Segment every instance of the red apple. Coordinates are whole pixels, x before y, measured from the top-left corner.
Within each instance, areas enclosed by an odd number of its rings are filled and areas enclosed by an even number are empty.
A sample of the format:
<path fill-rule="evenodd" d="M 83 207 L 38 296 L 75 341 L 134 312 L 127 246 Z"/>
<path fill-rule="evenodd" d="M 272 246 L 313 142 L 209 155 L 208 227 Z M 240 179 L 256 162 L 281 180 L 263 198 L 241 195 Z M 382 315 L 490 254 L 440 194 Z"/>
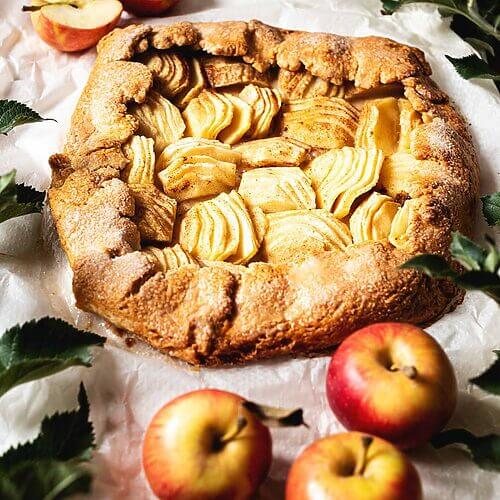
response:
<path fill-rule="evenodd" d="M 416 326 L 399 323 L 380 323 L 363 328 L 346 339 L 332 356 L 327 374 L 326 389 L 329 403 L 338 420 L 348 429 L 364 432 L 382 437 L 404 449 L 422 445 L 443 428 L 453 413 L 456 405 L 457 387 L 455 375 L 449 360 L 440 345 L 428 334 Z"/>
<path fill-rule="evenodd" d="M 84 50 L 97 44 L 100 39 L 111 31 L 119 22 L 123 8 L 119 0 L 59 0 L 57 4 L 50 4 L 43 0 L 34 0 L 33 6 L 43 6 L 38 10 L 31 13 L 32 23 L 38 35 L 49 45 L 63 52 L 71 52 Z"/>
<path fill-rule="evenodd" d="M 293 464 L 288 476 L 286 486 L 286 500 L 411 500 L 420 500 L 422 496 L 421 484 L 416 469 L 402 452 L 385 440 L 356 432 L 347 432 L 320 439 L 306 448 Z"/>
<path fill-rule="evenodd" d="M 268 474 L 272 458 L 272 443 L 269 430 L 250 412 L 241 406 L 244 401 L 240 396 L 220 390 L 199 390 L 181 396 L 168 403 L 153 418 L 146 432 L 143 447 L 143 464 L 146 476 L 153 491 L 160 499 L 179 500 L 195 499 L 242 500 L 251 498 Z"/>
<path fill-rule="evenodd" d="M 161 15 L 177 4 L 179 0 L 122 0 L 125 10 L 135 15 L 144 17 Z"/>

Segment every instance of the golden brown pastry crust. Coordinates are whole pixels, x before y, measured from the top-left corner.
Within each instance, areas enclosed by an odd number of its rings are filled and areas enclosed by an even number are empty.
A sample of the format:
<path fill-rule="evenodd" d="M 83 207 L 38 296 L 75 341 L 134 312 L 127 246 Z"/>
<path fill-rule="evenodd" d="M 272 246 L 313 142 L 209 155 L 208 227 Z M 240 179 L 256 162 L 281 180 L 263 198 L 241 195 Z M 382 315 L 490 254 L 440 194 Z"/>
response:
<path fill-rule="evenodd" d="M 449 282 L 434 280 L 412 270 L 399 271 L 398 266 L 414 253 L 437 252 L 446 255 L 452 230 L 470 232 L 478 188 L 478 166 L 471 139 L 463 120 L 428 76 L 431 71 L 420 50 L 379 37 L 353 38 L 321 33 L 291 32 L 252 21 L 190 24 L 185 22 L 164 26 L 131 26 L 113 31 L 99 43 L 97 60 L 73 117 L 64 153 L 52 157 L 53 178 L 49 201 L 62 244 L 74 272 L 74 291 L 79 308 L 100 314 L 118 326 L 140 336 L 156 348 L 194 364 L 218 365 L 293 353 L 314 353 L 330 348 L 354 330 L 375 321 L 404 321 L 426 325 L 455 307 L 464 295 Z M 408 254 L 380 241 L 350 246 L 345 253 L 327 252 L 294 265 L 251 264 L 247 267 L 223 264 L 204 267 L 188 266 L 161 274 L 140 251 L 140 234 L 133 220 L 135 209 L 133 197 L 127 185 L 120 180 L 120 171 L 127 164 L 121 148 L 138 127 L 135 119 L 125 111 L 128 103 L 143 101 L 154 80 L 148 68 L 131 60 L 135 54 L 152 47 L 163 49 L 186 45 L 213 55 L 238 56 L 262 73 L 275 65 L 291 71 L 306 70 L 337 85 L 349 82 L 359 89 L 370 89 L 385 83 L 400 83 L 414 108 L 426 115 L 428 123 L 418 128 L 411 145 L 411 153 L 419 159 L 431 159 L 441 163 L 442 175 L 430 184 L 423 181 L 413 197 L 418 199 L 420 207 L 411 226 Z"/>

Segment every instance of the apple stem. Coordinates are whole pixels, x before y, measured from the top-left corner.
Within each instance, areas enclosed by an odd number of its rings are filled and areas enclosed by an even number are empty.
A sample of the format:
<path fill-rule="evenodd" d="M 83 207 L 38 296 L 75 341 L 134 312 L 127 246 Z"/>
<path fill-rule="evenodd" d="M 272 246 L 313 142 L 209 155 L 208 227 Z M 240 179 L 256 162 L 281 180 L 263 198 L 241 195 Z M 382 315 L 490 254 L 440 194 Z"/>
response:
<path fill-rule="evenodd" d="M 416 367 L 411 365 L 399 367 L 396 365 L 392 365 L 390 368 L 391 371 L 400 371 L 410 379 L 414 379 L 416 378 L 418 373 Z"/>
<path fill-rule="evenodd" d="M 225 435 L 221 437 L 219 441 L 221 445 L 223 445 L 236 438 L 240 433 L 247 425 L 248 423 L 247 419 L 243 415 L 239 415 L 235 426 L 228 431 Z"/>
<path fill-rule="evenodd" d="M 368 451 L 373 441 L 373 437 L 367 435 L 363 435 L 361 439 L 362 443 L 362 459 L 359 466 L 356 468 L 355 475 L 363 475 L 366 467 Z"/>

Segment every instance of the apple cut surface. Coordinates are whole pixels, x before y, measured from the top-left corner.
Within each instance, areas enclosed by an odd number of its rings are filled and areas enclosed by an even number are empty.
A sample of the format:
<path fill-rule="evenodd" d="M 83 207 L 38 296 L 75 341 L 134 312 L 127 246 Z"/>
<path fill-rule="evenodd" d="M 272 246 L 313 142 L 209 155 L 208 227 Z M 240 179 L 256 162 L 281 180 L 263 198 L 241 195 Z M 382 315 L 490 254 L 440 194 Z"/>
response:
<path fill-rule="evenodd" d="M 152 184 L 147 185 L 143 184 L 131 184 L 129 187 L 135 199 L 136 211 L 134 218 L 137 224 L 142 239 L 148 241 L 157 241 L 167 243 L 171 241 L 176 214 L 176 210 L 177 204 L 175 200 L 164 194 Z"/>
<path fill-rule="evenodd" d="M 384 156 L 382 151 L 377 149 L 369 149 L 346 147 L 339 150 L 331 150 L 315 158 L 309 165 L 306 170 L 312 181 L 312 185 L 317 195 L 318 207 L 333 211 L 334 217 L 342 218 L 348 215 L 352 205 L 359 196 L 367 192 L 375 186 L 378 180 Z"/>
<path fill-rule="evenodd" d="M 417 160 L 411 154 L 403 152 L 398 152 L 384 159 L 381 170 L 377 188 L 382 190 L 393 198 L 418 195 L 424 185 L 431 185 L 443 177 L 442 169 L 439 163 L 429 160 Z"/>
<path fill-rule="evenodd" d="M 236 264 L 243 264 L 252 258 L 257 252 L 261 242 L 254 226 L 251 215 L 240 196 L 234 190 L 230 194 L 222 193 L 215 198 L 197 204 L 190 210 L 182 220 L 180 234 L 180 244 L 195 257 L 203 261 L 220 261 L 229 260 Z"/>
<path fill-rule="evenodd" d="M 398 151 L 406 152 L 410 152 L 411 132 L 422 123 L 422 119 L 420 113 L 418 113 L 407 99 L 398 99 L 399 113 L 399 134 Z"/>
<path fill-rule="evenodd" d="M 118 24 L 123 8 L 121 3 L 117 0 L 91 0 L 84 2 L 80 2 L 81 6 L 76 7 L 66 4 L 56 3 L 44 5 L 40 10 L 31 13 L 31 21 L 38 35 L 48 44 L 61 51 L 68 52 L 80 51 L 96 45 L 99 40 L 108 33 Z M 33 2 L 33 5 L 40 5 L 40 2 Z"/>
<path fill-rule="evenodd" d="M 160 153 L 167 146 L 183 137 L 186 126 L 179 111 L 176 106 L 157 92 L 150 91 L 144 103 L 137 105 L 132 108 L 132 114 L 139 120 L 139 134 L 155 139 L 155 152 Z"/>
<path fill-rule="evenodd" d="M 258 207 L 265 213 L 316 208 L 316 196 L 310 180 L 299 167 L 271 167 L 254 169 L 243 173 L 238 191 L 247 204 Z"/>
<path fill-rule="evenodd" d="M 399 204 L 393 201 L 391 197 L 374 192 L 361 203 L 360 203 L 351 216 L 349 222 L 350 229 L 354 243 L 358 243 L 370 241 L 378 241 L 388 238 L 391 229 L 391 225 L 395 215 L 399 208 Z"/>
<path fill-rule="evenodd" d="M 353 146 L 358 120 L 358 111 L 345 100 L 333 97 L 313 97 L 315 98 L 299 99 L 290 101 L 283 106 L 283 112 L 280 125 L 281 135 L 299 141 L 313 147 L 329 149 L 334 148 L 340 148 L 344 146 Z"/>
<path fill-rule="evenodd" d="M 147 66 L 153 73 L 156 86 L 164 97 L 168 98 L 172 98 L 185 91 L 189 88 L 190 78 L 190 73 L 189 64 L 183 56 L 174 51 L 165 51 L 161 52 L 151 51 L 139 55 L 137 60 Z"/>
<path fill-rule="evenodd" d="M 278 91 L 268 88 L 263 88 L 252 84 L 247 86 L 240 92 L 239 97 L 249 104 L 253 111 L 251 126 L 246 135 L 251 139 L 257 139 L 266 137 L 269 133 L 273 119 L 279 111 L 281 106 L 281 97 Z"/>
<path fill-rule="evenodd" d="M 192 99 L 196 98 L 206 87 L 206 81 L 199 60 L 195 57 L 191 57 L 189 60 L 189 71 L 190 77 L 188 89 L 183 93 L 177 96 L 175 102 L 182 110 L 186 107 Z"/>
<path fill-rule="evenodd" d="M 230 125 L 219 133 L 219 139 L 225 143 L 230 144 L 234 144 L 240 141 L 250 128 L 252 124 L 253 111 L 249 104 L 240 98 L 228 93 L 223 95 L 233 104 L 233 116 Z"/>
<path fill-rule="evenodd" d="M 404 202 L 403 206 L 399 208 L 393 220 L 389 236 L 389 240 L 391 244 L 398 248 L 404 249 L 408 240 L 408 233 L 411 225 L 418 210 L 419 200 L 410 199 Z"/>
<path fill-rule="evenodd" d="M 241 153 L 231 148 L 228 144 L 215 140 L 200 138 L 186 137 L 168 146 L 162 153 L 158 159 L 156 166 L 158 170 L 164 169 L 172 159 L 187 158 L 201 155 L 208 156 L 221 161 L 239 164 L 241 160 Z"/>
<path fill-rule="evenodd" d="M 231 190 L 236 184 L 236 164 L 219 160 L 211 156 L 205 155 L 194 155 L 187 157 L 181 157 L 175 158 L 169 162 L 165 169 L 160 172 L 158 176 L 165 193 L 178 201 L 182 201 L 205 196 L 216 195 L 222 192 Z"/>
<path fill-rule="evenodd" d="M 229 57 L 219 56 L 207 56 L 201 57 L 201 62 L 209 83 L 214 88 L 224 87 L 241 84 L 256 84 L 262 86 L 270 86 L 270 78 L 268 73 L 262 73 L 258 71 L 251 65 L 240 60 Z"/>
<path fill-rule="evenodd" d="M 300 71 L 294 72 L 281 68 L 278 74 L 278 88 L 285 101 L 306 98 L 323 96 L 328 97 L 336 97 L 340 98 L 344 97 L 344 87 L 341 85 L 335 85 L 323 79 L 314 76 L 310 73 L 306 71 Z"/>
<path fill-rule="evenodd" d="M 266 261 L 274 264 L 296 262 L 302 260 L 308 256 L 332 250 L 344 250 L 353 241 L 348 227 L 326 210 L 320 209 L 312 210 L 296 210 L 273 213 L 267 215 L 268 229 L 263 240 L 262 249 L 263 256 Z"/>
<path fill-rule="evenodd" d="M 199 138 L 216 139 L 219 133 L 231 124 L 233 117 L 233 104 L 225 95 L 213 91 L 203 90 L 199 96 L 190 101 L 183 113 L 187 128 L 185 135 Z"/>
<path fill-rule="evenodd" d="M 196 260 L 178 244 L 171 247 L 166 247 L 161 249 L 153 246 L 147 247 L 142 250 L 149 262 L 155 265 L 156 271 L 165 272 L 187 265 L 198 265 Z"/>
<path fill-rule="evenodd" d="M 307 159 L 307 148 L 291 140 L 281 137 L 273 137 L 271 138 L 261 139 L 245 142 L 233 148 L 241 154 L 241 166 L 247 168 L 270 167 L 291 167 L 300 165 Z"/>
<path fill-rule="evenodd" d="M 355 143 L 356 147 L 368 149 L 372 148 L 381 149 L 385 155 L 389 155 L 395 152 L 398 147 L 399 125 L 400 114 L 399 110 L 398 99 L 391 97 L 381 99 L 373 100 L 364 105 L 360 114 L 359 125 L 356 135 Z"/>
<path fill-rule="evenodd" d="M 130 184 L 154 184 L 155 162 L 154 140 L 143 136 L 134 135 L 124 147 L 124 152 L 129 162 L 127 166 L 123 171 L 121 178 Z"/>

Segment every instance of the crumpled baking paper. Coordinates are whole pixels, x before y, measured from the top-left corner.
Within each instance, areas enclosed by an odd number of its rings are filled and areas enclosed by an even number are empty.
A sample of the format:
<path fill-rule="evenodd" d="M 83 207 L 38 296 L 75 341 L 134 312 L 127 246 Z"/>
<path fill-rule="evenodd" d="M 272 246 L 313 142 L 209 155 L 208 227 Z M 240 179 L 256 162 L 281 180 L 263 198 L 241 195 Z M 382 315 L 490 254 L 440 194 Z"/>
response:
<path fill-rule="evenodd" d="M 140 457 L 142 434 L 154 413 L 174 396 L 206 386 L 234 391 L 254 401 L 284 407 L 303 407 L 310 429 L 273 429 L 274 459 L 270 474 L 259 495 L 259 499 L 282 499 L 288 466 L 303 448 L 317 438 L 343 430 L 328 408 L 323 387 L 328 358 L 279 360 L 226 369 L 194 369 L 160 355 L 137 343 L 131 350 L 99 318 L 76 309 L 71 291 L 71 274 L 46 210 L 40 232 L 35 217 L 23 217 L 0 225 L 0 331 L 20 322 L 48 315 L 61 317 L 80 327 L 108 336 L 106 348 L 97 352 L 93 369 L 73 368 L 45 380 L 17 387 L 0 400 L 0 453 L 13 444 L 36 436 L 43 415 L 75 407 L 79 379 L 83 378 L 89 394 L 98 447 L 92 465 L 96 473 L 92 499 L 152 499 L 142 471 Z M 257 18 L 282 27 L 354 35 L 383 35 L 425 50 L 436 80 L 470 122 L 482 169 L 481 180 L 483 193 L 499 190 L 500 125 L 499 96 L 491 82 L 461 80 L 443 54 L 459 57 L 471 53 L 471 48 L 452 32 L 434 8 L 427 6 L 410 6 L 392 16 L 380 16 L 378 0 L 285 0 L 281 1 L 223 0 L 181 0 L 172 17 L 152 21 L 169 22 L 184 19 L 202 21 Z M 21 13 L 19 0 L 0 1 L 0 98 L 13 98 L 31 105 L 44 116 L 58 120 L 20 127 L 7 136 L 0 136 L 0 174 L 16 167 L 19 180 L 41 190 L 49 187 L 50 173 L 46 158 L 62 148 L 70 117 L 95 57 L 94 50 L 78 55 L 61 54 L 45 45 L 35 36 L 27 15 Z M 460 390 L 458 408 L 449 426 L 463 426 L 478 434 L 500 431 L 500 399 L 467 384 L 469 378 L 483 371 L 493 359 L 492 349 L 500 347 L 499 310 L 495 303 L 480 293 L 469 293 L 461 306 L 428 329 L 446 349 L 458 376 Z M 435 450 L 428 446 L 410 454 L 421 475 L 426 499 L 484 500 L 499 497 L 500 475 L 480 470 L 458 449 Z M 487 229 L 477 216 L 478 235 Z"/>

